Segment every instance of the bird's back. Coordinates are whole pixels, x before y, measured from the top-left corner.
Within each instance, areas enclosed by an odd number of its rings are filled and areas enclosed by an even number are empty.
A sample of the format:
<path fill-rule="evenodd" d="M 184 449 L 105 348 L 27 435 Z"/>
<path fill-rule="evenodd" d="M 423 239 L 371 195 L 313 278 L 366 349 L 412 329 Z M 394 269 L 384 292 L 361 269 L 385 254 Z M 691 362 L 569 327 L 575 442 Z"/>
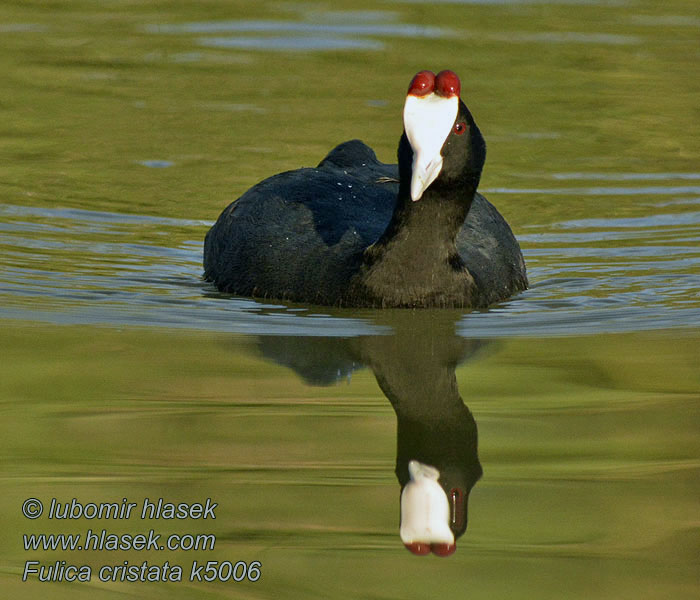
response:
<path fill-rule="evenodd" d="M 397 189 L 390 181 L 396 174 L 396 166 L 380 164 L 371 148 L 354 139 L 337 147 L 315 168 L 305 168 L 278 174 L 259 183 L 226 208 L 205 238 L 204 261 L 205 275 L 222 290 L 242 295 L 276 298 L 328 304 L 337 304 L 359 266 L 365 248 L 376 241 L 384 230 L 392 214 Z"/>
<path fill-rule="evenodd" d="M 205 277 L 215 283 L 219 289 L 236 294 L 324 304 L 340 304 L 353 276 L 360 268 L 364 250 L 379 239 L 391 219 L 398 191 L 398 166 L 380 163 L 371 149 L 359 140 L 352 140 L 335 147 L 316 168 L 305 168 L 278 174 L 259 183 L 226 208 L 206 237 L 204 252 Z M 477 192 L 457 239 L 459 253 L 475 280 L 479 293 L 478 305 L 485 306 L 506 298 L 527 287 L 524 261 L 518 244 L 509 226 L 493 205 Z"/>

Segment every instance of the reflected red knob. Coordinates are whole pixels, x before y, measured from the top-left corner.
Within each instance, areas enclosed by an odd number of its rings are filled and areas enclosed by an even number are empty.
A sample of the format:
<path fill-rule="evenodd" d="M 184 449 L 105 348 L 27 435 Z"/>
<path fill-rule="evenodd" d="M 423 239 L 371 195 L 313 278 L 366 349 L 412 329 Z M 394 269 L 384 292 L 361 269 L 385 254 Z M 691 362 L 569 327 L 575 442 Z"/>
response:
<path fill-rule="evenodd" d="M 427 543 L 419 542 L 413 542 L 405 545 L 405 547 L 411 552 L 416 555 L 428 555 L 431 551 L 431 545 Z"/>
<path fill-rule="evenodd" d="M 431 545 L 431 549 L 434 554 L 438 556 L 444 557 L 448 556 L 452 554 L 456 551 L 456 544 L 442 543 L 434 543 Z"/>

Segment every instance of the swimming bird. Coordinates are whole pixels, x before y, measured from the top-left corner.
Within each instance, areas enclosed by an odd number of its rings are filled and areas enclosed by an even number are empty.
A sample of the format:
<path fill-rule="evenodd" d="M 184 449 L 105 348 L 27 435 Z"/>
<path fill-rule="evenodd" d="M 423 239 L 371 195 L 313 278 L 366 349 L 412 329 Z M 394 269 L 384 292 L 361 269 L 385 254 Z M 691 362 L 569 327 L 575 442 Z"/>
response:
<path fill-rule="evenodd" d="M 460 80 L 453 71 L 420 71 L 411 79 L 403 111 L 404 130 L 398 145 L 398 166 L 379 162 L 373 150 L 357 139 L 336 146 L 315 168 L 303 168 L 274 175 L 251 188 L 226 208 L 206 235 L 204 247 L 204 276 L 222 291 L 244 296 L 327 305 L 362 307 L 440 307 L 485 308 L 527 288 L 526 270 L 520 247 L 505 219 L 477 190 L 486 157 L 486 143 L 469 110 L 460 97 Z"/>

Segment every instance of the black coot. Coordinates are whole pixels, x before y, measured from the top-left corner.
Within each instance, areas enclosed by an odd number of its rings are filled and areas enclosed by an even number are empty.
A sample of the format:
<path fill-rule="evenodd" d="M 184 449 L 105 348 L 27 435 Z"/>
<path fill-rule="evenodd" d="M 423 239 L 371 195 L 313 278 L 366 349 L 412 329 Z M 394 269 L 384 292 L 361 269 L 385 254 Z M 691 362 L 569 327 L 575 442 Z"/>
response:
<path fill-rule="evenodd" d="M 460 81 L 452 71 L 421 71 L 411 81 L 404 109 L 404 131 L 398 146 L 398 166 L 380 163 L 370 148 L 356 139 L 335 147 L 316 168 L 304 168 L 275 175 L 256 185 L 225 209 L 206 236 L 204 247 L 204 275 L 221 290 L 239 295 L 329 305 L 377 307 L 486 307 L 528 287 L 526 271 L 520 248 L 506 221 L 486 199 L 476 192 L 485 159 L 486 144 L 467 107 L 459 98 Z"/>

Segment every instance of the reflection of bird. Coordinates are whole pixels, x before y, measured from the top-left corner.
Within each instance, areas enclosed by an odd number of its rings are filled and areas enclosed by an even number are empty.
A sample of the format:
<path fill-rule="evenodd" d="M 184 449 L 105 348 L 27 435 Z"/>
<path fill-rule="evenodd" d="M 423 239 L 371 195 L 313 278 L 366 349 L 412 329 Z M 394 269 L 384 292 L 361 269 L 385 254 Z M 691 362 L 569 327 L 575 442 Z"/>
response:
<path fill-rule="evenodd" d="M 474 417 L 460 396 L 455 369 L 459 362 L 475 356 L 483 346 L 478 340 L 467 340 L 454 335 L 454 315 L 450 318 L 450 311 L 407 312 L 394 322 L 396 334 L 392 336 L 372 336 L 352 341 L 360 347 L 362 362 L 371 367 L 382 391 L 391 402 L 397 417 L 396 475 L 401 487 L 401 538 L 408 549 L 415 554 L 451 555 L 456 549 L 457 540 L 468 528 L 468 509 L 470 492 L 483 473 L 478 454 L 478 432 Z M 451 541 L 445 537 L 445 528 L 454 536 Z M 436 525 L 442 520 L 444 527 Z"/>
<path fill-rule="evenodd" d="M 440 310 L 416 311 L 380 311 L 381 324 L 394 331 L 391 335 L 363 336 L 345 339 L 290 336 L 285 337 L 261 336 L 257 344 L 264 356 L 293 369 L 310 385 L 327 385 L 339 379 L 338 373 L 349 374 L 364 365 L 371 368 L 382 391 L 391 403 L 397 418 L 396 476 L 401 487 L 401 539 L 409 550 L 416 554 L 433 553 L 445 557 L 455 551 L 458 538 L 467 530 L 470 492 L 483 473 L 478 454 L 477 426 L 472 414 L 461 398 L 455 370 L 457 364 L 475 358 L 487 346 L 486 342 L 461 338 L 455 334 L 455 321 L 461 317 L 461 312 Z"/>
<path fill-rule="evenodd" d="M 435 467 L 423 464 L 416 460 L 411 460 L 408 465 L 410 480 L 403 488 L 401 496 L 401 513 L 400 536 L 406 547 L 415 554 L 427 554 L 432 552 L 438 555 L 445 556 L 453 553 L 456 547 L 454 534 L 450 527 L 450 504 L 445 492 L 438 482 L 440 473 Z"/>
<path fill-rule="evenodd" d="M 460 81 L 451 70 L 437 74 L 422 70 L 411 82 L 404 108 L 404 132 L 398 146 L 398 168 L 380 163 L 372 150 L 357 139 L 337 146 L 315 169 L 307 168 L 278 174 L 258 184 L 225 209 L 207 235 L 204 250 L 205 277 L 223 291 L 244 295 L 335 305 L 391 307 L 481 307 L 497 302 L 527 287 L 526 269 L 519 247 L 507 223 L 487 200 L 476 192 L 485 158 L 485 142 L 471 114 L 460 98 Z"/>

